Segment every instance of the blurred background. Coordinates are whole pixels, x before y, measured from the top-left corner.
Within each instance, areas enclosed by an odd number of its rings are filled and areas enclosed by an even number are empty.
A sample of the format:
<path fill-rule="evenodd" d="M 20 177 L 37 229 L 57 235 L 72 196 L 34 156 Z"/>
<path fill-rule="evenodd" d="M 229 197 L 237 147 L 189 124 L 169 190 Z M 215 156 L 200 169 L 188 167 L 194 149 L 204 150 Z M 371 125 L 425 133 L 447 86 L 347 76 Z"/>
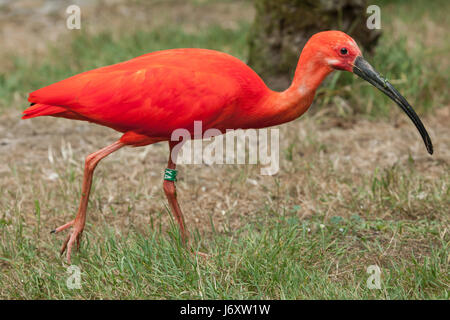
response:
<path fill-rule="evenodd" d="M 216 298 L 449 298 L 448 254 L 450 129 L 449 72 L 448 1 L 346 1 L 270 0 L 249 1 L 227 0 L 93 0 L 0 0 L 0 193 L 0 297 L 17 298 L 91 297 Z M 435 146 L 435 154 L 428 156 L 418 133 L 404 113 L 390 100 L 365 82 L 349 73 L 335 72 L 322 85 L 310 110 L 301 118 L 280 127 L 280 172 L 272 177 L 259 175 L 259 166 L 231 165 L 184 165 L 179 168 L 178 195 L 188 228 L 196 235 L 197 244 L 214 257 L 217 252 L 228 259 L 195 267 L 191 278 L 169 272 L 181 268 L 177 259 L 167 261 L 164 252 L 182 255 L 163 240 L 150 248 L 147 239 L 155 232 L 164 240 L 172 224 L 161 185 L 168 152 L 166 144 L 120 151 L 103 161 L 96 171 L 88 212 L 85 242 L 75 261 L 90 271 L 85 291 L 66 291 L 58 249 L 64 235 L 49 236 L 48 231 L 72 218 L 77 208 L 85 156 L 117 139 L 121 134 L 92 124 L 53 118 L 20 119 L 29 92 L 83 71 L 123 61 L 151 51 L 182 47 L 198 47 L 220 50 L 236 56 L 254 68 L 272 89 L 283 90 L 289 86 L 302 46 L 313 33 L 328 29 L 343 30 L 353 35 L 362 48 L 365 58 L 403 94 L 422 118 Z M 365 267 L 376 263 L 384 268 L 385 290 L 368 292 L 358 284 L 365 283 Z M 381 30 L 366 29 L 367 5 L 376 4 L 381 8 Z M 81 7 L 81 30 L 68 30 L 66 9 L 71 3 Z M 121 282 L 106 280 L 99 270 L 105 265 Z M 129 252 L 145 252 L 158 258 L 150 259 Z M 125 267 L 115 263 L 124 257 L 131 261 Z M 112 289 L 101 292 L 95 289 L 97 283 Z M 155 260 L 166 262 L 157 268 Z"/>

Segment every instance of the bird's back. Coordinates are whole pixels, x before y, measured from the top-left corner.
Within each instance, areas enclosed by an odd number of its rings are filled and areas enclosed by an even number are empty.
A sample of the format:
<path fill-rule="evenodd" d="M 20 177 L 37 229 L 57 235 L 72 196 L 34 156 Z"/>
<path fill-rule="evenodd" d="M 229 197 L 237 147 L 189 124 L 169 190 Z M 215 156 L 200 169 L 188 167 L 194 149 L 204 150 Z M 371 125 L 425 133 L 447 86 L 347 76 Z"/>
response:
<path fill-rule="evenodd" d="M 239 127 L 239 120 L 247 113 L 251 113 L 254 107 L 269 91 L 259 76 L 243 62 L 233 56 L 213 50 L 199 49 L 173 49 L 150 53 L 121 63 L 92 70 L 74 76 L 35 91 L 30 94 L 29 101 L 35 105 L 24 111 L 24 118 L 47 115 L 90 121 L 111 127 L 122 132 L 132 131 L 154 137 L 168 138 L 176 128 L 185 128 L 192 131 L 194 120 L 202 121 L 203 130 L 213 127 L 223 130 L 227 128 Z"/>

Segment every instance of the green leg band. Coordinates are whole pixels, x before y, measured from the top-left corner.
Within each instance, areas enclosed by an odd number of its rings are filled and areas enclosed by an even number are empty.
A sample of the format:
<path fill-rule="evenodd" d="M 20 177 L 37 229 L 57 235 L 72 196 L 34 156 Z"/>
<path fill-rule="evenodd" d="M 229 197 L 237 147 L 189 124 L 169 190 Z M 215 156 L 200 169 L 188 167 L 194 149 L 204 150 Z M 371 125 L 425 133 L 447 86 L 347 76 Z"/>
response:
<path fill-rule="evenodd" d="M 177 175 L 177 170 L 166 168 L 164 174 L 164 180 L 171 181 L 177 181 L 176 177 Z"/>

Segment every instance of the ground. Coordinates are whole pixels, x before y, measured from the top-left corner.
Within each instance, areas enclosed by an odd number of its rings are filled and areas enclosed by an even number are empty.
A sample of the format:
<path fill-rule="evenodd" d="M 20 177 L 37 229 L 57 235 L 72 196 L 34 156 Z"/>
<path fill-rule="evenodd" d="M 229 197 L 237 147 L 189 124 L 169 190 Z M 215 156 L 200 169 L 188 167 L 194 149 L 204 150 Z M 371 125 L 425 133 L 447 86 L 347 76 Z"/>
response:
<path fill-rule="evenodd" d="M 450 137 L 449 133 L 450 107 L 447 89 L 449 44 L 446 40 L 444 1 L 425 9 L 406 6 L 400 2 L 389 4 L 381 3 L 384 33 L 374 57 L 367 57 L 379 71 L 384 72 L 418 111 L 435 145 L 434 156 L 428 155 L 418 133 L 405 115 L 368 85 L 350 75 L 334 76 L 318 91 L 318 99 L 309 112 L 299 119 L 280 127 L 280 171 L 274 176 L 262 176 L 255 165 L 183 165 L 179 167 L 178 196 L 194 246 L 211 255 L 206 260 L 190 255 L 180 244 L 162 189 L 162 175 L 168 158 L 168 147 L 164 143 L 142 148 L 124 148 L 102 161 L 96 171 L 81 251 L 74 254 L 73 261 L 82 270 L 82 289 L 71 290 L 66 287 L 66 264 L 57 252 L 65 235 L 50 235 L 50 230 L 72 219 L 78 204 L 85 156 L 121 137 L 116 131 L 91 124 L 54 118 L 20 119 L 29 92 L 78 72 L 124 60 L 145 52 L 173 47 L 194 46 L 220 49 L 246 60 L 246 33 L 253 16 L 252 4 L 244 1 L 127 1 L 78 2 L 82 9 L 82 31 L 65 29 L 65 10 L 69 1 L 0 1 L 0 24 L 2 35 L 0 74 L 0 191 L 0 298 L 268 298 L 272 299 L 337 298 L 434 298 L 449 299 L 448 229 Z M 381 290 L 367 290 L 367 268 L 378 264 L 382 272 Z"/>

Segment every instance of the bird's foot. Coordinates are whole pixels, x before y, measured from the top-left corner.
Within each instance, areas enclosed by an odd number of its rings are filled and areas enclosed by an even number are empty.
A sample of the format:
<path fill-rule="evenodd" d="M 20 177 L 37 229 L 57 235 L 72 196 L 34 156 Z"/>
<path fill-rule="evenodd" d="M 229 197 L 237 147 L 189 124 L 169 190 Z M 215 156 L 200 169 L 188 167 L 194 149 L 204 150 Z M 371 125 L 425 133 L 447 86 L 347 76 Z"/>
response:
<path fill-rule="evenodd" d="M 72 244 L 76 241 L 77 245 L 77 250 L 79 250 L 81 239 L 82 234 L 84 229 L 84 223 L 81 223 L 75 219 L 51 231 L 51 233 L 58 233 L 70 227 L 72 227 L 71 231 L 66 238 L 64 242 L 60 251 L 61 256 L 67 249 L 67 261 L 70 266 L 71 260 Z"/>

